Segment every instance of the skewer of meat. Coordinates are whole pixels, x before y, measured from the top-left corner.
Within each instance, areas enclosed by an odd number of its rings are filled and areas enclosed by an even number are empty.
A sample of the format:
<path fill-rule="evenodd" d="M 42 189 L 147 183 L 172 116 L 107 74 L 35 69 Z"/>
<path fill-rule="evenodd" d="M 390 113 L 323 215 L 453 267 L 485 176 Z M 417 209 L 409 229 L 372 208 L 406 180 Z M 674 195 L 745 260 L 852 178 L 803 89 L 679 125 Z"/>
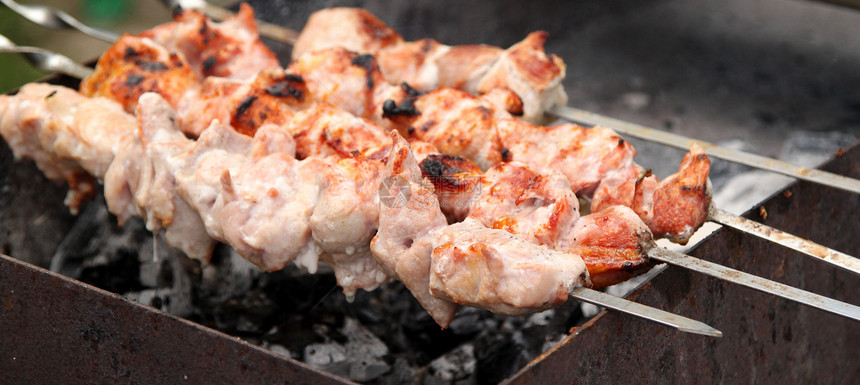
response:
<path fill-rule="evenodd" d="M 335 268 L 339 283 L 346 289 L 371 289 L 389 277 L 384 272 L 389 271 L 402 280 L 443 327 L 449 322 L 455 308 L 427 295 L 428 265 L 413 266 L 416 260 L 378 244 L 374 255 L 387 269 L 382 269 L 372 260 L 362 256 L 361 247 L 369 245 L 376 221 L 389 225 L 384 219 L 377 219 L 375 196 L 383 163 L 375 160 L 318 158 L 298 160 L 289 155 L 294 145 L 291 138 L 272 125 L 264 125 L 252 139 L 216 122 L 195 141 L 185 137 L 176 127 L 176 118 L 169 104 L 155 94 L 147 93 L 140 100 L 137 123 L 124 117 L 119 107 L 104 100 L 89 100 L 76 95 L 71 90 L 41 85 L 25 86 L 17 97 L 1 97 L 3 133 L 13 133 L 25 115 L 36 129 L 30 132 L 19 131 L 23 142 L 37 140 L 45 131 L 61 133 L 67 138 L 43 148 L 41 144 L 23 148 L 10 141 L 21 155 L 39 156 L 21 151 L 37 149 L 47 153 L 61 154 L 69 162 L 98 158 L 101 162 L 82 165 L 90 172 L 104 172 L 106 198 L 112 207 L 135 206 L 153 231 L 163 227 L 166 232 L 191 239 L 208 236 L 228 243 L 242 255 L 258 265 L 274 271 L 293 259 L 312 271 L 316 264 L 316 253 Z M 501 293 L 490 299 L 479 299 L 468 304 L 510 313 L 530 312 L 556 305 L 565 299 L 568 291 L 579 285 L 589 284 L 586 266 L 578 256 L 520 240 L 501 230 L 491 230 L 487 239 L 480 238 L 483 245 L 517 252 L 506 257 L 525 259 L 538 255 L 545 258 L 540 276 L 553 277 L 560 289 L 547 282 L 543 293 L 530 289 L 530 301 L 521 301 L 521 293 Z M 113 131 L 103 133 L 92 127 L 78 127 L 70 124 L 79 111 L 87 111 L 99 121 L 112 120 Z M 395 175 L 405 169 L 401 158 L 388 161 L 388 174 Z M 408 166 L 413 178 L 423 178 L 410 150 L 405 148 L 412 162 Z M 436 204 L 436 215 L 414 223 L 423 223 L 432 218 L 443 228 L 449 227 Z M 87 103 L 106 103 L 113 106 L 99 115 L 97 109 L 87 110 Z M 20 113 L 40 104 L 41 119 Z M 526 265 L 516 264 L 500 273 L 517 275 Z M 443 235 L 455 242 L 465 236 L 443 231 Z M 405 143 L 401 138 L 395 154 L 403 154 Z M 48 104 L 59 95 L 64 104 L 55 106 Z M 407 218 L 393 215 L 387 219 L 403 220 Z M 348 269 L 353 275 L 337 274 Z M 416 194 L 413 204 L 422 202 Z M 52 164 L 48 159 L 39 165 Z"/>
<path fill-rule="evenodd" d="M 682 149 L 690 148 L 692 143 L 701 143 L 708 155 L 758 168 L 783 174 L 792 177 L 855 192 L 860 192 L 860 181 L 821 171 L 793 165 L 780 161 L 725 148 L 701 141 L 667 133 L 558 104 L 549 108 L 550 113 L 570 121 L 595 126 L 606 125 L 628 135 Z M 312 35 L 306 39 L 309 46 L 328 47 L 340 44 L 337 40 L 328 39 L 327 36 L 350 35 L 342 44 L 360 52 L 384 52 L 388 50 L 397 52 L 400 44 L 389 39 L 378 39 L 373 33 L 368 33 L 371 29 L 361 27 L 374 20 L 377 29 L 386 31 L 388 27 L 362 10 L 339 9 L 335 11 L 321 10 L 320 15 L 330 12 L 339 19 L 339 25 L 333 28 L 343 28 L 344 31 L 321 31 L 319 26 L 326 23 L 318 21 L 309 22 L 305 32 Z M 795 236 L 783 236 L 780 231 L 732 214 L 711 206 L 705 219 L 722 224 L 795 250 L 837 267 L 860 274 L 860 260 L 851 256 Z M 398 56 L 397 63 L 405 68 L 407 74 L 435 73 L 437 67 L 449 65 L 450 61 L 438 60 L 438 56 L 415 54 L 410 63 L 407 55 Z M 681 190 L 675 189 L 668 193 L 658 194 L 666 197 L 673 196 L 702 201 L 682 189 L 702 185 L 688 177 Z M 667 205 L 649 206 L 656 209 L 667 208 L 677 213 L 693 214 L 697 218 L 702 216 L 699 211 L 671 203 Z M 665 225 L 675 226 L 677 231 L 687 225 L 671 220 L 661 222 Z M 630 202 L 630 195 L 626 193 L 619 203 L 625 204 Z M 619 187 L 629 189 L 630 182 L 622 182 Z M 420 84 L 420 77 L 413 76 L 413 83 Z M 677 241 L 684 241 L 685 236 L 674 235 Z M 618 198 L 613 197 L 603 202 L 610 203 Z M 416 44 L 420 42 L 401 44 L 407 46 Z M 462 69 L 469 66 L 451 66 Z M 652 227 L 656 234 L 661 231 Z M 474 74 L 482 74 L 479 69 Z M 596 203 L 599 207 L 605 203 Z"/>
<path fill-rule="evenodd" d="M 216 239 L 231 245 L 243 256 L 266 270 L 278 270 L 292 260 L 311 271 L 315 271 L 318 258 L 331 265 L 347 296 L 359 289 L 371 290 L 389 279 L 369 252 L 369 242 L 375 232 L 377 219 L 376 196 L 383 163 L 370 160 L 313 158 L 298 162 L 293 156 L 295 146 L 291 136 L 268 124 L 253 138 L 239 134 L 217 122 L 195 142 L 175 129 L 176 117 L 171 108 L 158 96 L 136 121 L 115 103 L 105 99 L 83 97 L 70 89 L 39 84 L 24 86 L 16 96 L 0 96 L 0 131 L 17 156 L 33 159 L 50 179 L 74 182 L 79 174 L 91 175 L 104 183 L 105 197 L 110 210 L 122 222 L 134 216 L 143 217 L 150 231 L 164 230 L 167 242 L 190 256 L 207 262 Z"/>
<path fill-rule="evenodd" d="M 401 255 L 381 254 L 368 258 L 352 245 L 368 244 L 367 229 L 374 226 L 376 204 L 357 185 L 369 186 L 377 182 L 382 163 L 377 160 L 317 158 L 298 160 L 290 155 L 295 143 L 273 125 L 264 125 L 253 139 L 216 122 L 196 141 L 187 138 L 177 129 L 175 112 L 158 94 L 149 93 L 141 96 L 136 123 L 117 104 L 103 99 L 87 99 L 66 88 L 36 84 L 25 86 L 17 96 L 0 96 L 0 127 L 18 156 L 33 157 L 41 169 L 76 166 L 92 173 L 105 172 L 105 194 L 109 205 L 133 203 L 151 226 L 194 240 L 208 235 L 232 245 L 243 256 L 264 267 L 275 270 L 291 259 L 313 271 L 317 257 L 334 268 L 338 281 L 347 293 L 358 288 L 371 289 L 388 278 L 387 271 L 399 277 L 409 288 L 426 287 L 427 270 Z M 516 292 L 500 292 L 494 298 L 510 305 L 506 313 L 525 313 L 555 305 L 567 298 L 567 289 L 577 298 L 648 318 L 690 332 L 718 336 L 722 333 L 701 323 L 577 287 L 588 284 L 588 274 L 580 257 L 512 238 L 510 234 L 500 239 L 500 230 L 490 231 L 497 236 L 485 239 L 483 245 L 518 252 L 509 256 L 514 260 L 544 255 L 543 272 L 534 272 L 530 264 L 515 263 L 505 268 L 500 279 L 516 286 L 519 272 L 554 280 L 543 285 L 544 291 L 528 290 L 529 300 L 523 302 Z M 413 290 L 419 300 L 444 328 L 453 316 L 457 306 L 428 295 L 426 290 Z M 495 300 L 481 299 L 472 305 L 503 311 Z M 464 234 L 448 234 L 451 239 L 460 241 Z M 109 131 L 100 130 L 99 125 L 111 123 Z M 399 166 L 389 161 L 389 171 Z M 91 119 L 78 120 L 85 112 Z M 557 283 L 561 291 L 551 289 Z"/>
<path fill-rule="evenodd" d="M 198 135 L 215 116 L 248 134 L 265 122 L 280 123 L 315 101 L 330 103 L 390 128 L 398 128 L 404 136 L 429 142 L 445 153 L 461 156 L 474 161 L 484 169 L 501 161 L 516 160 L 528 163 L 534 168 L 566 172 L 575 193 L 587 197 L 596 196 L 592 209 L 596 211 L 612 204 L 622 204 L 635 208 L 658 237 L 668 237 L 682 243 L 700 226 L 706 216 L 709 197 L 707 186 L 708 161 L 700 152 L 690 156 L 681 178 L 674 177 L 660 184 L 632 161 L 635 150 L 610 130 L 600 129 L 587 130 L 571 125 L 549 128 L 531 125 L 514 118 L 506 111 L 518 109 L 517 98 L 499 88 L 478 99 L 460 91 L 445 88 L 422 95 L 407 87 L 394 87 L 387 84 L 373 57 L 353 54 L 338 47 L 306 55 L 288 68 L 286 73 L 272 70 L 263 71 L 251 82 L 239 82 L 225 78 L 206 77 L 200 85 L 191 66 L 175 60 L 165 64 L 167 71 L 150 71 L 153 62 L 162 63 L 170 53 L 147 38 L 124 36 L 101 57 L 95 74 L 84 80 L 81 87 L 83 94 L 106 96 L 119 100 L 130 110 L 134 107 L 137 95 L 148 90 L 162 93 L 180 112 L 180 120 L 187 134 Z M 555 143 L 557 148 L 547 151 L 540 148 L 549 143 Z M 173 77 L 193 80 L 187 82 L 173 81 Z M 180 31 L 199 29 L 173 27 Z M 673 210 L 653 210 L 654 206 Z M 178 67 L 174 74 L 171 63 Z"/>

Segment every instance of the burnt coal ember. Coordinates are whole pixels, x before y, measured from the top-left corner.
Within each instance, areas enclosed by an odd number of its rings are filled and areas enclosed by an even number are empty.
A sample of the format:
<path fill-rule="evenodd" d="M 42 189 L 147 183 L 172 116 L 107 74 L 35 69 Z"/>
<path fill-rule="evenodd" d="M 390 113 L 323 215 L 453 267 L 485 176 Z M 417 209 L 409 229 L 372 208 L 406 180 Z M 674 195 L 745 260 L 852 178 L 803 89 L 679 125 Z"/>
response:
<path fill-rule="evenodd" d="M 244 339 L 284 356 L 299 360 L 342 377 L 367 384 L 493 384 L 509 376 L 562 338 L 570 328 L 584 321 L 579 304 L 574 303 L 527 317 L 508 317 L 473 308 L 463 308 L 448 329 L 442 330 L 399 282 L 391 282 L 372 292 L 359 291 L 351 302 L 342 295 L 332 272 L 322 265 L 318 274 L 310 274 L 292 265 L 278 272 L 263 272 L 242 258 L 229 247 L 219 244 L 209 265 L 193 261 L 166 245 L 162 237 L 148 232 L 141 221 L 134 220 L 119 227 L 101 199 L 88 204 L 52 257 L 51 270 L 119 294 L 138 302 Z"/>

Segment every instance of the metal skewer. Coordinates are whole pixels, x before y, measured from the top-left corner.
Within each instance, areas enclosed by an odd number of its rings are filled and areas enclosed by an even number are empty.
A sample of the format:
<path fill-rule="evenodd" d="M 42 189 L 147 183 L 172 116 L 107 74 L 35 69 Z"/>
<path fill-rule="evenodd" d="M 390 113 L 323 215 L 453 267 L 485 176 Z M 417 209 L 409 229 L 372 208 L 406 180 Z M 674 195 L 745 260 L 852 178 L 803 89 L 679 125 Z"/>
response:
<path fill-rule="evenodd" d="M 581 301 L 629 314 L 668 326 L 672 327 L 684 332 L 692 333 L 716 337 L 723 337 L 722 332 L 707 325 L 701 322 L 693 320 L 668 312 L 634 302 L 598 291 L 586 288 L 580 287 L 571 291 L 568 295 Z"/>
<path fill-rule="evenodd" d="M 753 221 L 716 208 L 712 206 L 709 212 L 709 220 L 744 232 L 816 258 L 821 261 L 856 274 L 860 276 L 860 259 L 853 257 L 849 255 L 826 247 L 811 241 Z"/>
<path fill-rule="evenodd" d="M 680 266 L 708 275 L 722 279 L 827 311 L 860 321 L 860 307 L 848 304 L 739 271 L 713 263 L 652 246 L 648 251 L 648 256 L 656 260 Z M 634 306 L 618 301 L 613 302 L 598 294 L 581 291 L 576 293 L 574 297 L 590 303 L 625 312 L 647 319 L 659 318 L 659 322 L 686 331 L 687 327 L 699 334 L 713 335 L 713 330 L 704 329 L 698 326 L 682 326 L 677 318 L 664 319 L 662 312 L 677 317 L 682 317 L 647 307 L 643 305 Z M 556 106 L 552 111 L 563 110 L 570 107 Z M 640 307 L 656 311 L 642 313 Z M 53 54 L 52 56 L 68 59 L 61 55 Z M 803 242 L 810 242 L 801 238 L 794 237 Z M 754 234 L 762 237 L 764 232 Z M 794 249 L 802 251 L 803 247 Z M 51 53 L 42 49 L 43 53 Z M 619 298 L 610 296 L 615 299 Z"/>
<path fill-rule="evenodd" d="M 92 73 L 92 69 L 79 64 L 67 57 L 41 48 L 24 46 L 18 46 L 4 36 L 0 35 L 0 52 L 11 53 L 19 53 L 30 63 L 36 68 L 42 71 L 52 73 L 61 73 L 78 78 L 83 78 Z"/>
<path fill-rule="evenodd" d="M 87 35 L 104 41 L 110 43 L 115 41 L 120 37 L 116 33 L 93 27 L 84 24 L 65 12 L 54 8 L 40 5 L 27 5 L 19 4 L 12 0 L 0 0 L 0 2 L 15 12 L 34 23 L 51 29 L 62 30 L 75 29 Z"/>
<path fill-rule="evenodd" d="M 679 266 L 720 279 L 766 293 L 849 318 L 860 321 L 860 307 L 832 299 L 824 296 L 809 292 L 714 263 L 658 247 L 653 245 L 647 252 L 648 256 L 652 259 Z"/>

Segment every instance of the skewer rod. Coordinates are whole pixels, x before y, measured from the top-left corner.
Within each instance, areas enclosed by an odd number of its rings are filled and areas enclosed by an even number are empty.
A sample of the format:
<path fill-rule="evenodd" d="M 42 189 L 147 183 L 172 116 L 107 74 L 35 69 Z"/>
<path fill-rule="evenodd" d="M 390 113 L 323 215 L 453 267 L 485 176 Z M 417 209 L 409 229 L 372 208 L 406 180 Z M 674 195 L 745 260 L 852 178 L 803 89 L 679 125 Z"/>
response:
<path fill-rule="evenodd" d="M 860 321 L 860 307 L 832 299 L 824 296 L 809 292 L 714 263 L 665 249 L 654 246 L 648 250 L 648 256 L 655 260 L 675 265 L 736 284 L 780 297 L 835 314 Z"/>
<path fill-rule="evenodd" d="M 709 213 L 709 220 L 747 233 L 813 257 L 821 261 L 848 271 L 860 276 L 860 260 L 847 254 L 829 248 L 808 240 L 733 214 L 720 209 L 712 207 Z"/>
<path fill-rule="evenodd" d="M 668 312 L 647 306 L 631 301 L 587 288 L 580 287 L 569 292 L 570 296 L 581 301 L 632 315 L 675 328 L 681 331 L 691 333 L 715 337 L 723 337 L 722 332 L 704 323 Z"/>
<path fill-rule="evenodd" d="M 111 43 L 115 42 L 120 36 L 116 33 L 99 28 L 89 26 L 81 22 L 62 10 L 42 5 L 32 4 L 19 4 L 13 0 L 0 0 L 2 4 L 34 23 L 49 28 L 57 30 L 71 29 L 75 29 L 87 35 L 106 42 Z"/>
<path fill-rule="evenodd" d="M 73 77 L 81 79 L 89 75 L 94 71 L 90 68 L 82 65 L 65 56 L 38 47 L 18 46 L 4 36 L 0 34 L 0 53 L 17 53 L 21 55 L 36 68 L 42 71 L 50 73 L 61 73 Z"/>
<path fill-rule="evenodd" d="M 710 143 L 650 128 L 640 125 L 604 116 L 591 112 L 566 106 L 556 105 L 549 110 L 553 115 L 577 123 L 591 126 L 598 125 L 610 128 L 620 133 L 641 139 L 659 143 L 684 150 L 688 150 L 693 143 L 697 144 L 702 147 L 707 155 L 725 160 L 811 182 L 820 184 L 860 194 L 860 180 L 854 179 L 823 171 L 795 165 L 774 159 L 723 147 Z"/>

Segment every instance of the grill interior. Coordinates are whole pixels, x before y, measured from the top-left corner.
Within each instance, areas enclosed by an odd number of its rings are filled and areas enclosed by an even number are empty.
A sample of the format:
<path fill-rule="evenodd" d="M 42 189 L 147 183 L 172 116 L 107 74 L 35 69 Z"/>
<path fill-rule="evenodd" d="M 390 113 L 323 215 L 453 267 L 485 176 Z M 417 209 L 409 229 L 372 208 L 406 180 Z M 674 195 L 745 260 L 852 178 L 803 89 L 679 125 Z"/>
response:
<path fill-rule="evenodd" d="M 727 335 L 718 340 L 686 335 L 626 316 L 604 312 L 589 321 L 576 303 L 533 317 L 502 317 L 479 311 L 463 311 L 449 330 L 442 333 L 398 284 L 360 295 L 353 304 L 346 303 L 330 275 L 307 275 L 294 270 L 261 275 L 226 248 L 220 248 L 212 266 L 203 268 L 190 263 L 134 224 L 118 230 L 97 201 L 90 204 L 80 218 L 71 217 L 62 205 L 64 189 L 47 183 L 31 163 L 14 163 L 5 144 L 1 152 L 0 252 L 54 270 L 266 348 L 266 352 L 123 301 L 3 261 L 7 274 L 1 281 L 7 311 L 0 320 L 6 330 L 16 330 L 13 343 L 2 348 L 2 372 L 21 373 L 20 382 L 31 380 L 130 378 L 145 381 L 158 374 L 146 365 L 173 359 L 165 372 L 177 379 L 192 372 L 194 378 L 235 378 L 245 383 L 268 379 L 343 382 L 348 378 L 369 383 L 536 383 L 605 382 L 631 378 L 661 382 L 754 382 L 807 379 L 845 381 L 860 370 L 843 359 L 857 353 L 859 327 L 843 319 L 671 267 L 630 294 L 639 302 L 709 323 Z M 755 2 L 653 1 L 521 3 L 502 2 L 467 4 L 421 1 L 408 3 L 251 1 L 260 18 L 298 29 L 313 10 L 332 5 L 364 6 L 409 39 L 432 37 L 449 44 L 485 43 L 507 47 L 535 28 L 551 32 L 546 51 L 561 55 L 569 66 L 565 86 L 573 105 L 646 125 L 806 165 L 815 165 L 860 139 L 860 27 L 860 13 L 815 3 L 774 1 Z M 857 297 L 856 278 L 741 234 L 721 230 L 690 254 L 848 302 Z M 765 223 L 854 255 L 860 255 L 856 242 L 858 197 L 803 182 L 761 204 L 769 214 Z M 742 213 L 790 181 L 715 159 L 712 176 L 717 206 Z M 633 139 L 640 154 L 637 160 L 663 177 L 676 167 L 682 152 Z M 829 166 L 839 173 L 858 177 L 858 151 L 855 147 Z M 203 350 L 224 369 L 208 373 L 194 353 Z M 196 335 L 211 344 L 188 344 L 196 349 L 172 347 L 168 335 L 185 341 Z M 64 362 L 62 357 L 94 355 L 94 369 Z M 77 296 L 99 299 L 95 309 L 76 313 Z M 36 321 L 39 308 L 55 310 L 59 324 Z M 286 357 L 303 359 L 340 377 L 308 370 Z M 159 333 L 133 324 L 142 311 Z M 269 41 L 285 63 L 290 47 Z M 36 363 L 31 355 L 50 350 L 52 359 Z M 44 330 L 66 331 L 46 338 L 37 337 Z M 72 371 L 47 370 L 51 361 Z"/>

